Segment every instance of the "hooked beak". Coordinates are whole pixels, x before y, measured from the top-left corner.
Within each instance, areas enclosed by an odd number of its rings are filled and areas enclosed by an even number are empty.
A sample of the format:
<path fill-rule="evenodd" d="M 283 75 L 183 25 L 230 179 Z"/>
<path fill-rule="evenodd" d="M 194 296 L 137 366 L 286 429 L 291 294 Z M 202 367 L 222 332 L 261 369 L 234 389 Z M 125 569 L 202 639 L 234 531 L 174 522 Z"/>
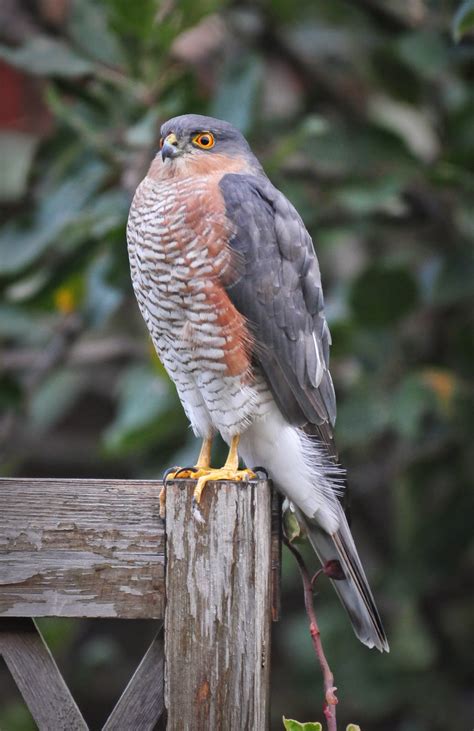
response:
<path fill-rule="evenodd" d="M 167 157 L 171 159 L 175 157 L 179 154 L 177 137 L 174 133 L 170 133 L 165 139 L 163 145 L 161 149 L 161 154 L 163 163 Z"/>

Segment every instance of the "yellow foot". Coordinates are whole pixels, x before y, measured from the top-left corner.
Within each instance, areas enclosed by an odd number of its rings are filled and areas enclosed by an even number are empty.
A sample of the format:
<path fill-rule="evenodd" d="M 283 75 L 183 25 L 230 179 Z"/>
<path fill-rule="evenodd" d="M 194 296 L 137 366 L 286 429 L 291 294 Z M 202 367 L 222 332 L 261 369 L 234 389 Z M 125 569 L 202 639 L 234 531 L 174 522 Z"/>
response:
<path fill-rule="evenodd" d="M 207 473 L 199 477 L 193 496 L 193 501 L 195 505 L 199 505 L 205 485 L 210 481 L 248 481 L 256 478 L 256 474 L 252 471 L 248 469 L 234 469 L 225 467 L 218 469 L 210 469 L 206 471 Z"/>
<path fill-rule="evenodd" d="M 200 451 L 196 465 L 193 467 L 175 467 L 177 468 L 167 470 L 164 477 L 164 481 L 175 479 L 197 479 L 207 473 L 210 469 L 210 463 L 212 443 L 212 438 L 204 438 Z"/>
<path fill-rule="evenodd" d="M 160 507 L 159 512 L 161 518 L 164 519 L 166 514 L 166 483 L 171 480 L 178 479 L 197 479 L 208 474 L 211 470 L 211 468 L 201 468 L 197 466 L 195 467 L 190 467 L 182 468 L 178 467 L 167 470 L 163 478 L 163 486 L 160 491 L 159 500 Z"/>
<path fill-rule="evenodd" d="M 164 479 L 165 482 L 176 479 L 197 479 L 211 471 L 211 468 L 201 468 L 197 466 L 193 467 L 184 467 L 186 468 L 177 467 L 171 470 L 166 472 L 166 475 Z"/>

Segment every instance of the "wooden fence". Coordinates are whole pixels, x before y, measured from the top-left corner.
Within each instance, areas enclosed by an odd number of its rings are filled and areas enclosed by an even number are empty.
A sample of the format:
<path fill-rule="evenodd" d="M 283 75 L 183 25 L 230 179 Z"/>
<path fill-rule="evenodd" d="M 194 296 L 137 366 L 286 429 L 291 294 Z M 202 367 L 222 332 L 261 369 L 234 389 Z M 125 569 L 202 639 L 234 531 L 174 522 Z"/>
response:
<path fill-rule="evenodd" d="M 265 731 L 269 724 L 270 628 L 279 613 L 280 535 L 279 501 L 266 480 L 244 483 L 209 483 L 202 501 L 203 524 L 192 517 L 191 503 L 194 481 L 180 480 L 168 484 L 166 527 L 159 515 L 160 482 L 137 481 L 0 479 L 0 652 L 41 731 L 84 730 L 88 728 L 32 617 L 141 618 L 164 620 L 140 664 L 107 721 L 103 730 L 140 731 L 164 727 L 172 731 Z"/>

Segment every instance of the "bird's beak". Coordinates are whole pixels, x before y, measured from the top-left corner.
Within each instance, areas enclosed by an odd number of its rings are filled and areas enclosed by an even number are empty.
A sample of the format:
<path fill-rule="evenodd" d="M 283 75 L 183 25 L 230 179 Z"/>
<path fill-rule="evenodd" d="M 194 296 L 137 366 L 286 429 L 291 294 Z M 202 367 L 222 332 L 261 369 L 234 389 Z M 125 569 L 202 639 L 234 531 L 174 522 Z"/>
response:
<path fill-rule="evenodd" d="M 176 136 L 174 133 L 170 133 L 165 139 L 163 145 L 161 149 L 161 154 L 163 162 L 167 158 L 171 159 L 177 156 L 179 152 L 178 147 L 178 141 Z"/>

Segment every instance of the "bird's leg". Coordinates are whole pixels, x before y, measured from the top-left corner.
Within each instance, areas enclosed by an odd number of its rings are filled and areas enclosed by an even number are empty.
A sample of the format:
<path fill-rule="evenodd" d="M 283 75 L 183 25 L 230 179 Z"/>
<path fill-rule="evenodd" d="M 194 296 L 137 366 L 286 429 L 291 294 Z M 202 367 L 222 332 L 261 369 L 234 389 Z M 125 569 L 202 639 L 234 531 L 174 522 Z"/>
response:
<path fill-rule="evenodd" d="M 196 465 L 192 467 L 177 467 L 167 470 L 164 477 L 164 481 L 180 478 L 181 479 L 196 479 L 210 469 L 210 463 L 212 444 L 212 438 L 204 438 L 201 447 Z"/>
<path fill-rule="evenodd" d="M 212 446 L 212 438 L 204 438 L 201 447 L 197 462 L 195 466 L 191 468 L 174 468 L 167 470 L 163 479 L 163 486 L 161 489 L 159 497 L 160 509 L 160 517 L 164 518 L 166 511 L 166 484 L 167 480 L 178 478 L 187 479 L 196 479 L 203 475 L 208 473 L 210 469 L 210 462 Z"/>
<path fill-rule="evenodd" d="M 232 438 L 227 459 L 223 467 L 219 469 L 207 469 L 205 473 L 198 477 L 198 481 L 193 496 L 193 502 L 197 505 L 200 503 L 202 492 L 207 482 L 212 481 L 241 481 L 255 479 L 255 473 L 248 469 L 239 470 L 239 464 L 238 447 L 241 436 L 237 435 Z"/>
<path fill-rule="evenodd" d="M 200 451 L 196 465 L 196 471 L 203 469 L 209 469 L 210 467 L 211 452 L 212 446 L 212 438 L 205 438 L 202 443 Z"/>

